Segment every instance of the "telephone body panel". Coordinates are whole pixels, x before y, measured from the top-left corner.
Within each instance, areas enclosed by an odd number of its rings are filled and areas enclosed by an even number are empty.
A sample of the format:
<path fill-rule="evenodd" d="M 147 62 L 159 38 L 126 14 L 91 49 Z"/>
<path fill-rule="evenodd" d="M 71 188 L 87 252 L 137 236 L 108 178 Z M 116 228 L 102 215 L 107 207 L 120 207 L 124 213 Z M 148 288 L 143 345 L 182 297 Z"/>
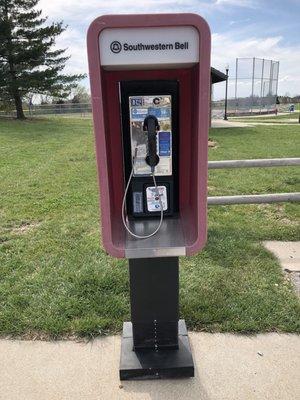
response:
<path fill-rule="evenodd" d="M 122 81 L 120 85 L 120 94 L 122 121 L 125 178 L 126 184 L 133 169 L 133 176 L 129 189 L 126 207 L 129 218 L 134 217 L 151 217 L 160 216 L 161 210 L 160 204 L 163 205 L 164 216 L 172 216 L 178 212 L 178 103 L 178 81 Z M 157 194 L 151 173 L 151 168 L 147 163 L 146 158 L 149 152 L 147 132 L 143 129 L 145 118 L 151 114 L 157 118 L 159 126 L 156 136 L 156 153 L 158 157 L 158 162 L 154 170 L 160 201 Z"/>

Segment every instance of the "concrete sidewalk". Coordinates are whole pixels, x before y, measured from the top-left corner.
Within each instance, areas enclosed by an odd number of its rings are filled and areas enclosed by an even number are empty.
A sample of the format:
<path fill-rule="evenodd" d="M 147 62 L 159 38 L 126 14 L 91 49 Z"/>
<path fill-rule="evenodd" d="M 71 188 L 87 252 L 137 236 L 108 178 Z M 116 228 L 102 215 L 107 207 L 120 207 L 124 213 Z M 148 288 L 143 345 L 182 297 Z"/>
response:
<path fill-rule="evenodd" d="M 273 253 L 279 260 L 283 270 L 286 270 L 290 272 L 296 272 L 300 271 L 300 241 L 264 241 L 263 243 L 266 248 Z"/>
<path fill-rule="evenodd" d="M 196 366 L 196 378 L 172 380 L 133 381 L 119 382 L 118 369 L 120 350 L 120 336 L 114 336 L 95 340 L 89 344 L 67 341 L 53 342 L 0 340 L 0 400 L 9 400 L 135 400 L 139 399 L 156 400 L 246 400 L 250 399 L 269 400 L 295 400 L 300 398 L 300 337 L 296 335 L 262 334 L 255 336 L 224 334 L 190 333 L 190 337 Z"/>
<path fill-rule="evenodd" d="M 212 119 L 211 123 L 211 127 L 214 128 L 238 128 L 252 126 L 252 123 L 246 123 L 238 121 L 231 121 L 219 119 Z"/>

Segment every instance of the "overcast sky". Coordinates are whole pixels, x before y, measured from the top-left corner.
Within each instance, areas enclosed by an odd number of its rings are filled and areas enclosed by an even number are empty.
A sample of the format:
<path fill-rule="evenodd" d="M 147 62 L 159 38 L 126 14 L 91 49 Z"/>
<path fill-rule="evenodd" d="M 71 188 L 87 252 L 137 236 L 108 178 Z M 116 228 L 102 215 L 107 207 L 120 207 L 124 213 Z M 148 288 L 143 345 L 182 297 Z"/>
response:
<path fill-rule="evenodd" d="M 39 6 L 50 19 L 56 21 L 63 20 L 69 27 L 57 41 L 57 45 L 68 49 L 68 53 L 71 57 L 66 67 L 67 72 L 78 73 L 87 72 L 86 41 L 86 31 L 92 20 L 103 14 L 189 12 L 194 12 L 205 18 L 210 26 L 212 34 L 212 66 L 223 71 L 228 63 L 230 71 L 229 75 L 233 79 L 236 57 L 258 57 L 280 61 L 278 93 L 282 95 L 288 93 L 292 95 L 300 94 L 300 0 L 166 0 L 40 0 Z M 222 97 L 223 90 L 222 85 L 215 89 L 215 97 Z M 84 83 L 88 88 L 88 79 Z"/>

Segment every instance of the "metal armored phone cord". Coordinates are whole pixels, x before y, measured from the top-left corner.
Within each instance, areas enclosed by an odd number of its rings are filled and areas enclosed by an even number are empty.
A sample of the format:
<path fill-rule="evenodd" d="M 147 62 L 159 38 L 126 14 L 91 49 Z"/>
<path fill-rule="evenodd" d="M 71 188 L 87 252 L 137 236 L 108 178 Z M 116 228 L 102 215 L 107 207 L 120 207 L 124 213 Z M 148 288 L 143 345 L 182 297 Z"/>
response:
<path fill-rule="evenodd" d="M 123 224 L 128 233 L 132 236 L 138 239 L 144 239 L 149 238 L 153 236 L 158 232 L 161 227 L 163 220 L 163 206 L 160 195 L 158 189 L 154 172 L 155 167 L 151 167 L 151 174 L 155 188 L 157 197 L 158 197 L 160 206 L 160 219 L 159 223 L 157 227 L 151 234 L 145 235 L 138 235 L 131 231 L 129 227 L 126 222 L 125 210 L 126 204 L 126 199 L 129 187 L 133 176 L 134 170 L 135 161 L 137 154 L 137 148 L 135 148 L 135 150 L 133 160 L 133 165 L 125 190 L 122 203 L 122 218 Z"/>

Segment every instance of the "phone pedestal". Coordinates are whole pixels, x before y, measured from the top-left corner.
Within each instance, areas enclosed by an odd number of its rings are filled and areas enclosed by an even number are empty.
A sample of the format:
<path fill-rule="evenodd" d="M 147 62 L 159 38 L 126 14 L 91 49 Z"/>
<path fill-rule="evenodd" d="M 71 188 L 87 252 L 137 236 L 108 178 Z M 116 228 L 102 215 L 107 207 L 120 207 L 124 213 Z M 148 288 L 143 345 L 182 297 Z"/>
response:
<path fill-rule="evenodd" d="M 178 257 L 129 259 L 131 310 L 131 322 L 125 322 L 123 326 L 120 367 L 120 380 L 186 377 L 194 377 L 194 366 L 185 321 L 179 319 L 179 278 Z"/>
<path fill-rule="evenodd" d="M 178 349 L 144 349 L 134 350 L 133 343 L 132 322 L 125 322 L 123 325 L 123 331 L 121 348 L 120 375 L 120 380 L 141 379 L 179 378 L 186 377 L 194 377 L 194 365 L 190 347 L 186 326 L 184 320 L 179 320 L 178 325 Z"/>

